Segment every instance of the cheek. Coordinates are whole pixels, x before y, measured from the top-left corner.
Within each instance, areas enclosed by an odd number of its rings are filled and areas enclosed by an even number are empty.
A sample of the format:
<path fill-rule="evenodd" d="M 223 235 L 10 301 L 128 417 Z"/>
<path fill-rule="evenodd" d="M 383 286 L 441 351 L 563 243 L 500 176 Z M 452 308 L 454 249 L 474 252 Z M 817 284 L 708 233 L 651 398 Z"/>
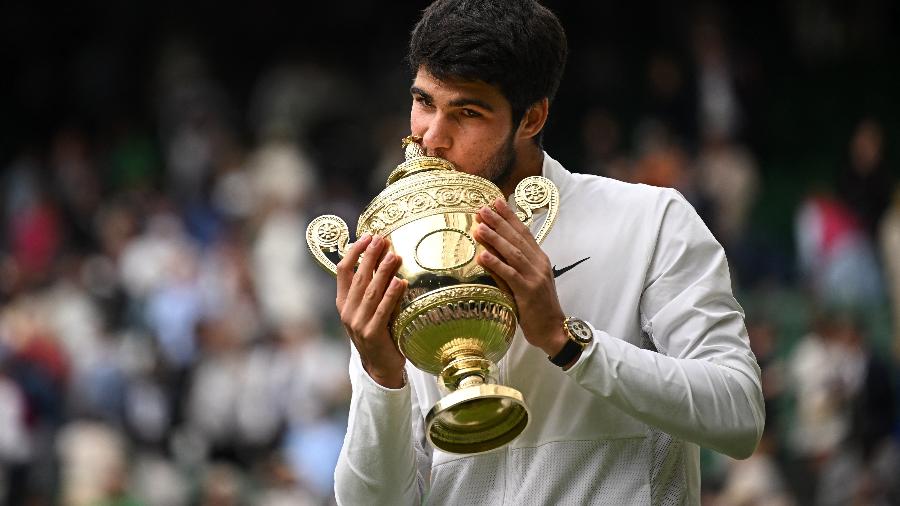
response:
<path fill-rule="evenodd" d="M 427 121 L 425 115 L 414 102 L 410 111 L 410 130 L 413 135 L 423 135 L 427 128 Z"/>

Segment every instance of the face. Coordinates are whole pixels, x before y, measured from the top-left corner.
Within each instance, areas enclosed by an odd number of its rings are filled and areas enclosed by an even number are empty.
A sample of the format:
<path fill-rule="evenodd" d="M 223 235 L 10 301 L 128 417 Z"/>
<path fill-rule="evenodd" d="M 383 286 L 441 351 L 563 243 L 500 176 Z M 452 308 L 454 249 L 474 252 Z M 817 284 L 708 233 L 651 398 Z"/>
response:
<path fill-rule="evenodd" d="M 458 81 L 440 81 L 420 68 L 411 87 L 412 103 L 410 118 L 412 134 L 420 136 L 427 154 L 447 159 L 462 171 L 484 177 L 502 187 L 511 174 L 516 163 L 515 134 L 512 124 L 510 104 L 497 88 L 482 82 Z"/>

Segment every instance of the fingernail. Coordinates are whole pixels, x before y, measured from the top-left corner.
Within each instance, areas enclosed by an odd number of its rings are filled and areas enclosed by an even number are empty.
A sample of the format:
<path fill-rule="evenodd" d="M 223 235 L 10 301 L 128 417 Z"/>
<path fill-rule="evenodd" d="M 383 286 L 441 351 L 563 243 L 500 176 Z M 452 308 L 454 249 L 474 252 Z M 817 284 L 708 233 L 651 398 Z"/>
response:
<path fill-rule="evenodd" d="M 373 245 L 377 245 L 381 243 L 382 239 L 382 236 L 377 234 L 372 236 L 372 243 Z"/>
<path fill-rule="evenodd" d="M 384 260 L 384 262 L 391 262 L 394 258 L 395 255 L 391 252 L 389 252 L 385 255 Z"/>

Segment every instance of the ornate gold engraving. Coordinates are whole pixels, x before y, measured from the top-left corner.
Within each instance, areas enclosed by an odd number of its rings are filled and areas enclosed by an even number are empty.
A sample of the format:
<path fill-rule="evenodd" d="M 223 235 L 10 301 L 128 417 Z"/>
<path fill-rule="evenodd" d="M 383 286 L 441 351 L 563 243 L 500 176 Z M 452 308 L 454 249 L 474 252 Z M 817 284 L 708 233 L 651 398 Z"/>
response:
<path fill-rule="evenodd" d="M 311 252 L 320 265 L 331 273 L 336 274 L 336 264 L 326 256 L 324 252 L 338 252 L 342 257 L 349 241 L 349 230 L 345 222 L 339 217 L 332 215 L 324 215 L 313 220 L 307 227 L 307 244 Z"/>
<path fill-rule="evenodd" d="M 407 289 L 393 315 L 389 328 L 401 352 L 416 368 L 439 377 L 439 383 L 452 392 L 440 400 L 426 416 L 428 438 L 437 448 L 454 453 L 479 453 L 507 444 L 528 426 L 529 414 L 523 398 L 517 390 L 495 383 L 496 364 L 508 350 L 517 325 L 517 310 L 512 296 L 473 259 L 485 248 L 470 236 L 478 209 L 504 196 L 498 186 L 481 177 L 457 171 L 450 161 L 428 156 L 416 137 L 404 138 L 407 159 L 390 174 L 387 187 L 361 212 L 356 229 L 357 238 L 367 232 L 388 237 L 393 252 L 403 259 L 396 276 L 408 281 Z M 553 183 L 543 177 L 529 177 L 519 184 L 514 195 L 518 216 L 528 225 L 539 209 L 547 209 L 547 217 L 535 237 L 539 243 L 548 232 L 558 213 L 559 194 Z M 316 217 L 307 228 L 307 243 L 318 264 L 336 274 L 334 259 L 345 254 L 350 236 L 346 224 L 337 216 Z"/>

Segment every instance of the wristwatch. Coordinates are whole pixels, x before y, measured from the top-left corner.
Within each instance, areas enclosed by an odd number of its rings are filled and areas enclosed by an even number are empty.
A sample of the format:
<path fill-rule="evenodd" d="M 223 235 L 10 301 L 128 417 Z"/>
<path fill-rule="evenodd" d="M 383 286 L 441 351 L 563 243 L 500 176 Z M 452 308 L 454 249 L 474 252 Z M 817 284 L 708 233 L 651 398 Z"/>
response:
<path fill-rule="evenodd" d="M 587 323 L 580 319 L 573 317 L 568 317 L 564 320 L 563 327 L 568 339 L 568 340 L 561 350 L 554 356 L 548 358 L 553 364 L 562 367 L 568 365 L 589 343 L 593 341 L 593 333 L 591 328 Z"/>

